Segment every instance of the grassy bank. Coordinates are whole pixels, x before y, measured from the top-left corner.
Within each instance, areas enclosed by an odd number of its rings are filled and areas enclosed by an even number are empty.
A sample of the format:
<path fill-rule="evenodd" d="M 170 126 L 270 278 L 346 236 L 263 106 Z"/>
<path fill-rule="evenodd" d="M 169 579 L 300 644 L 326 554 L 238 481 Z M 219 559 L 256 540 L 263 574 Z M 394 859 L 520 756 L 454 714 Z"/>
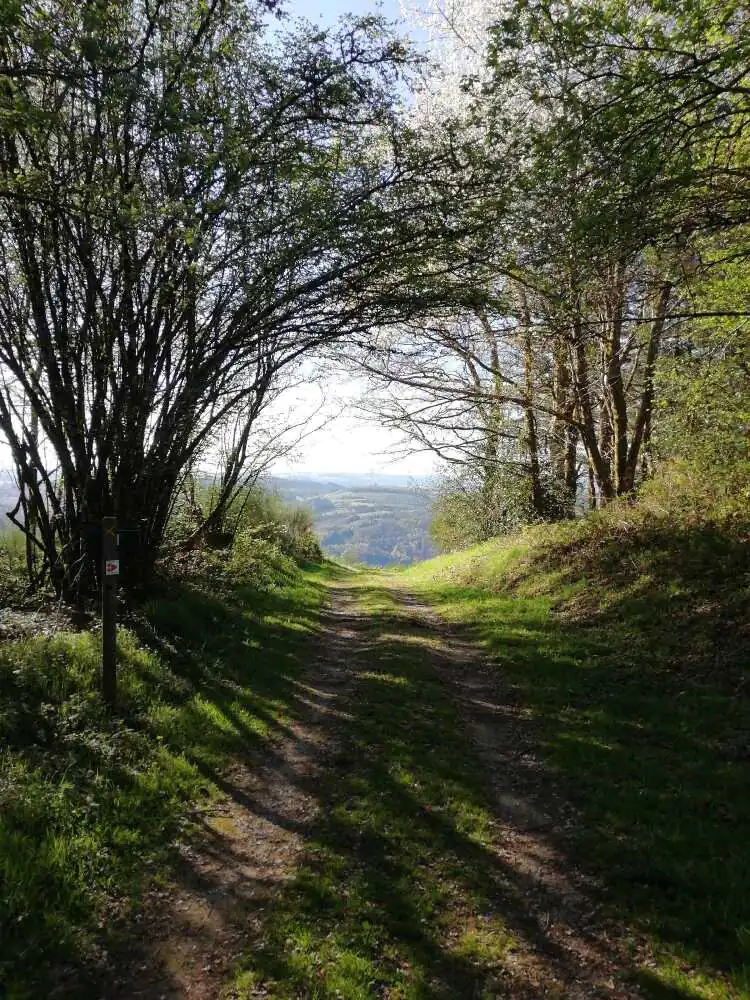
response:
<path fill-rule="evenodd" d="M 531 715 L 541 752 L 556 780 L 581 812 L 577 841 L 581 862 L 602 879 L 611 911 L 648 937 L 657 955 L 657 968 L 643 971 L 643 983 L 655 998 L 750 998 L 750 800 L 748 781 L 750 754 L 749 630 L 750 547 L 742 525 L 656 516 L 650 511 L 621 507 L 582 523 L 543 528 L 423 563 L 404 574 L 403 584 L 427 597 L 449 620 L 467 624 L 487 647 L 511 697 Z"/>
<path fill-rule="evenodd" d="M 42 969 L 94 964 L 117 939 L 119 925 L 147 886 L 169 875 L 175 843 L 188 823 L 192 807 L 217 793 L 214 779 L 235 753 L 253 751 L 273 742 L 289 712 L 293 680 L 304 664 L 306 637 L 315 626 L 324 590 L 313 573 L 303 574 L 291 560 L 276 553 L 238 577 L 233 569 L 208 573 L 181 566 L 183 581 L 169 583 L 119 631 L 120 702 L 115 716 L 107 716 L 97 691 L 99 640 L 96 631 L 31 636 L 0 645 L 0 985 L 11 1000 L 48 995 Z"/>

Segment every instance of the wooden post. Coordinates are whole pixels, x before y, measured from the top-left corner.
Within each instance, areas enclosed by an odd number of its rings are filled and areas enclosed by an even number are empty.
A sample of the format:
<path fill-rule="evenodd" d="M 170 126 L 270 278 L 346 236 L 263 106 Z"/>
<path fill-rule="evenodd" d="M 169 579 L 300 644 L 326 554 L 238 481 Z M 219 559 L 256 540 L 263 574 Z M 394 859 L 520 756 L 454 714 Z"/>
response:
<path fill-rule="evenodd" d="M 104 517 L 102 524 L 102 671 L 101 680 L 104 699 L 110 706 L 114 706 L 116 701 L 116 626 L 117 588 L 120 566 L 118 556 L 116 517 Z"/>

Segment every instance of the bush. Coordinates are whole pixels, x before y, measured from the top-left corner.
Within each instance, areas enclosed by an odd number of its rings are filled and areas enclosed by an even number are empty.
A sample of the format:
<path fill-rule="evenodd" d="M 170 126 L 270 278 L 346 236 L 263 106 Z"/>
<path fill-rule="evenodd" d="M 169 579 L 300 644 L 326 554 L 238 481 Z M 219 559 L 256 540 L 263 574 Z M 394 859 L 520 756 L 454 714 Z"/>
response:
<path fill-rule="evenodd" d="M 432 508 L 430 535 L 436 546 L 443 551 L 452 551 L 511 532 L 534 520 L 528 478 L 522 470 L 509 466 L 494 471 L 490 482 L 480 471 L 468 467 L 444 479 Z"/>
<path fill-rule="evenodd" d="M 254 552 L 253 543 L 264 542 L 275 547 L 278 551 L 298 562 L 320 562 L 324 558 L 317 538 L 313 531 L 310 516 L 307 512 L 299 508 L 290 508 L 282 512 L 282 519 L 253 525 L 249 525 L 239 532 L 234 539 L 233 546 L 235 553 Z"/>
<path fill-rule="evenodd" d="M 750 508 L 750 327 L 745 319 L 738 318 L 746 311 L 750 288 L 750 272 L 743 256 L 733 253 L 735 246 L 704 248 L 705 274 L 693 290 L 693 305 L 696 309 L 723 313 L 690 324 L 675 356 L 661 360 L 658 372 L 659 407 L 655 424 L 655 447 L 658 459 L 669 466 L 668 475 L 679 478 L 683 496 L 695 497 L 704 494 L 710 506 L 722 517 L 732 514 L 742 518 Z M 741 234 L 740 245 L 746 248 L 750 232 L 746 228 Z"/>
<path fill-rule="evenodd" d="M 219 549 L 203 548 L 174 553 L 163 565 L 168 576 L 191 584 L 202 590 L 208 589 L 219 594 L 229 595 L 238 587 L 248 587 L 262 592 L 271 590 L 282 585 L 296 573 L 295 559 L 283 552 L 274 542 L 243 532 L 231 547 Z"/>
<path fill-rule="evenodd" d="M 238 559 L 246 558 L 250 566 L 257 568 L 270 551 L 252 542 L 263 542 L 270 544 L 277 552 L 301 562 L 322 562 L 322 552 L 313 528 L 312 516 L 305 508 L 284 503 L 275 493 L 259 486 L 255 486 L 242 491 L 227 508 L 220 521 L 204 539 L 202 547 L 215 550 L 232 550 L 235 569 Z M 194 488 L 190 484 L 182 503 L 177 505 L 170 533 L 174 540 L 186 539 L 210 513 L 216 498 L 216 490 L 212 487 Z"/>

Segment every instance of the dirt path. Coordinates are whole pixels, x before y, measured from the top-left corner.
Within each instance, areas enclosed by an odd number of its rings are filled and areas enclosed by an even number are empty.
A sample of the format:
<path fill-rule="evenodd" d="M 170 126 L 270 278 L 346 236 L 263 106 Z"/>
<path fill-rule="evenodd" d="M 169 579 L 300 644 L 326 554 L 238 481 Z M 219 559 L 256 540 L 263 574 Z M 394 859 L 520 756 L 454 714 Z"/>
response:
<path fill-rule="evenodd" d="M 651 964 L 644 942 L 637 946 L 625 927 L 601 916 L 601 888 L 571 860 L 571 837 L 579 821 L 572 807 L 561 797 L 535 754 L 536 735 L 532 719 L 503 687 L 501 669 L 486 662 L 479 648 L 448 625 L 430 608 L 403 591 L 397 597 L 407 614 L 426 624 L 440 638 L 433 666 L 452 694 L 465 728 L 483 763 L 494 809 L 494 852 L 510 878 L 496 888 L 506 912 L 515 912 L 518 926 L 528 928 L 521 947 L 514 951 L 509 970 L 513 981 L 508 997 L 558 997 L 573 1000 L 624 1000 L 643 996 L 629 980 L 634 964 Z"/>
<path fill-rule="evenodd" d="M 359 611 L 357 590 L 332 587 L 332 607 L 324 613 L 319 634 L 312 645 L 308 675 L 298 682 L 294 716 L 285 733 L 262 758 L 238 759 L 220 781 L 226 797 L 214 811 L 200 815 L 200 834 L 184 846 L 175 883 L 151 894 L 128 948 L 97 992 L 103 1000 L 218 1000 L 234 963 L 263 937 L 265 907 L 293 877 L 321 809 L 319 795 L 341 725 L 347 724 L 352 699 L 357 693 L 358 672 L 369 669 L 369 656 L 377 656 L 378 621 Z M 395 594 L 401 608 L 388 623 L 389 632 L 398 631 L 405 642 L 413 632 L 430 637 L 432 667 L 451 694 L 466 732 L 483 764 L 494 817 L 492 846 L 499 875 L 490 890 L 498 913 L 508 916 L 520 939 L 484 997 L 626 1000 L 641 995 L 623 980 L 623 971 L 633 964 L 622 929 L 600 918 L 597 887 L 569 861 L 566 832 L 577 820 L 565 803 L 556 797 L 534 754 L 531 723 L 501 689 L 498 669 L 486 666 L 478 649 L 447 626 L 432 611 L 407 594 Z M 373 998 L 392 995 L 373 988 Z M 476 994 L 460 992 L 447 995 L 471 998 Z"/>
<path fill-rule="evenodd" d="M 295 685 L 294 719 L 281 737 L 259 757 L 238 758 L 218 782 L 225 795 L 216 807 L 195 817 L 200 831 L 180 849 L 180 863 L 173 884 L 150 892 L 135 929 L 128 933 L 119 954 L 110 957 L 104 976 L 98 976 L 93 995 L 105 1000 L 218 1000 L 233 965 L 262 931 L 264 906 L 291 878 L 319 810 L 318 784 L 328 756 L 335 748 L 334 737 L 338 718 L 344 713 L 351 680 L 347 667 L 352 649 L 366 623 L 352 595 L 338 592 L 333 607 L 324 612 L 318 635 L 311 642 L 309 671 Z M 79 996 L 76 987 L 61 983 L 65 997 Z"/>

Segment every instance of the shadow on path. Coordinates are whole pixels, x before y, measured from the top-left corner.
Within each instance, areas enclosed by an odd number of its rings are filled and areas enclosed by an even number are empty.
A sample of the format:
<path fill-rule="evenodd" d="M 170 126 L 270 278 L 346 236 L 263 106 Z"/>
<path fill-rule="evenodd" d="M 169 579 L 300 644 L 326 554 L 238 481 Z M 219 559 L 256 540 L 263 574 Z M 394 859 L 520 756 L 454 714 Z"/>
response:
<path fill-rule="evenodd" d="M 620 928 L 600 920 L 596 887 L 568 860 L 559 832 L 569 820 L 563 801 L 539 800 L 538 766 L 519 731 L 525 720 L 515 717 L 474 646 L 455 635 L 426 608 L 404 595 L 350 583 L 333 590 L 333 609 L 327 617 L 328 669 L 336 663 L 345 674 L 346 706 L 334 721 L 336 751 L 320 784 L 323 803 L 296 876 L 270 904 L 256 940 L 249 942 L 232 997 L 518 997 L 623 998 L 641 996 L 633 981 L 633 957 Z M 355 612 L 360 598 L 376 613 Z"/>

